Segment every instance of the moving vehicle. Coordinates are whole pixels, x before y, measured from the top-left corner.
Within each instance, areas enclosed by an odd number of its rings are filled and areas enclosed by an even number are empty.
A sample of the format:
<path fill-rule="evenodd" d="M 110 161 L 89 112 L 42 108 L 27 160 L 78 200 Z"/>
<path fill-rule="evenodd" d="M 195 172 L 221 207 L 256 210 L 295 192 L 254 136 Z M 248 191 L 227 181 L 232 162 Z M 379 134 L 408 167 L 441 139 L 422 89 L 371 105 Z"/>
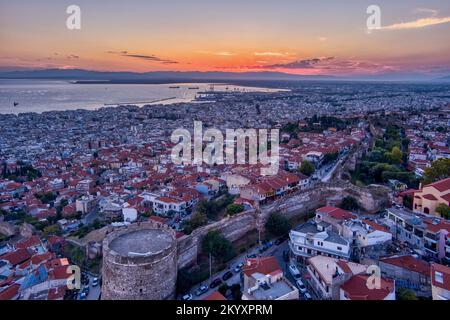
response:
<path fill-rule="evenodd" d="M 209 287 L 207 285 L 203 285 L 201 286 L 196 290 L 195 294 L 196 296 L 200 296 L 208 291 Z"/>

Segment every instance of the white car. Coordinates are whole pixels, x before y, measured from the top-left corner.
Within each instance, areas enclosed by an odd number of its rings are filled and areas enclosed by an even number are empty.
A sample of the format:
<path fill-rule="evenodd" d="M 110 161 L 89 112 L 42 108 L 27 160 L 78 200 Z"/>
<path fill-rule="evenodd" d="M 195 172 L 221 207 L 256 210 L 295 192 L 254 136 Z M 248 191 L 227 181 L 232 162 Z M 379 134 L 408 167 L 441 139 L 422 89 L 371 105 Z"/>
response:
<path fill-rule="evenodd" d="M 296 280 L 300 278 L 300 273 L 298 269 L 295 265 L 290 265 L 289 268 L 289 270 L 291 274 Z"/>
<path fill-rule="evenodd" d="M 187 301 L 189 301 L 193 299 L 192 293 L 191 295 L 190 293 L 185 295 L 182 297 L 182 300 Z"/>
<path fill-rule="evenodd" d="M 244 263 L 240 263 L 234 268 L 234 272 L 236 273 L 240 273 L 242 269 L 242 268 L 244 265 Z"/>
<path fill-rule="evenodd" d="M 312 300 L 312 297 L 307 291 L 304 295 L 305 300 Z"/>
<path fill-rule="evenodd" d="M 297 280 L 296 283 L 296 284 L 298 288 L 300 293 L 304 294 L 308 291 L 307 290 L 304 284 L 301 280 Z"/>

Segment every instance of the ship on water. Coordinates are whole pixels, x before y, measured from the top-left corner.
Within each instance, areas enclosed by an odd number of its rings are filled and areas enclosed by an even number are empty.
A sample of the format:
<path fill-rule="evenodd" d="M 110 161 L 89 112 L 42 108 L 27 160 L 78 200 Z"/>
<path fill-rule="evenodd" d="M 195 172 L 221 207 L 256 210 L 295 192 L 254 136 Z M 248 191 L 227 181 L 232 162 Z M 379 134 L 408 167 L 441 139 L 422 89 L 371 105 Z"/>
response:
<path fill-rule="evenodd" d="M 178 89 L 181 87 L 179 86 L 171 86 L 168 88 L 173 89 Z"/>
<path fill-rule="evenodd" d="M 192 90 L 197 90 L 201 88 L 197 87 L 190 87 L 187 89 Z"/>

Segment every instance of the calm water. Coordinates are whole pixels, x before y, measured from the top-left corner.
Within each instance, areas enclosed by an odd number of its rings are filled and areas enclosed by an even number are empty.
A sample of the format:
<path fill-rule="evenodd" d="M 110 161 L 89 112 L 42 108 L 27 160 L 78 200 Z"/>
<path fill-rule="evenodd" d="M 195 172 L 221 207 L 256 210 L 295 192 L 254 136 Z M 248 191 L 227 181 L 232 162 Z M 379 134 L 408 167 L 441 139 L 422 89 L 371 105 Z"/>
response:
<path fill-rule="evenodd" d="M 212 85 L 203 83 L 199 84 L 104 84 L 73 84 L 66 81 L 26 80 L 0 80 L 0 114 L 12 113 L 37 112 L 79 109 L 97 109 L 108 104 L 134 104 L 141 105 L 160 100 L 164 100 L 159 103 L 166 103 L 191 102 L 198 92 L 209 90 Z M 269 89 L 237 86 L 222 84 L 214 84 L 214 90 L 237 90 L 253 92 L 272 91 Z M 20 103 L 14 107 L 14 102 Z M 174 90 L 173 86 L 180 86 Z"/>

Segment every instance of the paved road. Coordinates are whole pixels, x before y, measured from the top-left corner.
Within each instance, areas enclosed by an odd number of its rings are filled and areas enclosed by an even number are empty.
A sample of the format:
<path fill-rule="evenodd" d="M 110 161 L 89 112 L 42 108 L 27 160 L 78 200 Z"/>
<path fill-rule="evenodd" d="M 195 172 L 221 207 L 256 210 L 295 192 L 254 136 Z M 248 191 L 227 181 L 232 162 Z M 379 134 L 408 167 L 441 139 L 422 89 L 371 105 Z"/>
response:
<path fill-rule="evenodd" d="M 101 286 L 99 283 L 98 285 L 94 287 L 92 284 L 95 277 L 91 275 L 88 275 L 89 279 L 89 285 L 88 285 L 90 290 L 86 300 L 99 300 L 101 291 Z M 80 290 L 80 292 L 86 287 L 84 284 L 82 287 L 82 290 Z M 79 300 L 79 295 L 78 298 Z"/>
<path fill-rule="evenodd" d="M 227 285 L 241 284 L 240 272 L 236 274 L 233 269 L 240 263 L 244 263 L 244 262 L 248 255 L 255 254 L 259 254 L 257 246 L 233 259 L 229 264 L 231 269 L 224 270 L 215 274 L 211 277 L 211 281 L 215 279 L 220 278 L 228 271 L 233 271 L 233 277 L 226 281 Z M 288 242 L 286 241 L 278 246 L 274 245 L 262 254 L 259 256 L 276 256 L 279 263 L 282 267 L 284 272 L 286 272 L 287 268 L 286 264 L 283 259 L 283 251 L 288 249 Z M 212 289 L 208 289 L 208 291 L 201 295 L 199 297 L 195 296 L 195 292 L 201 285 L 210 283 L 209 279 L 203 283 L 197 285 L 193 287 L 190 291 L 193 295 L 193 300 L 201 300 L 218 289 L 218 287 Z"/>

